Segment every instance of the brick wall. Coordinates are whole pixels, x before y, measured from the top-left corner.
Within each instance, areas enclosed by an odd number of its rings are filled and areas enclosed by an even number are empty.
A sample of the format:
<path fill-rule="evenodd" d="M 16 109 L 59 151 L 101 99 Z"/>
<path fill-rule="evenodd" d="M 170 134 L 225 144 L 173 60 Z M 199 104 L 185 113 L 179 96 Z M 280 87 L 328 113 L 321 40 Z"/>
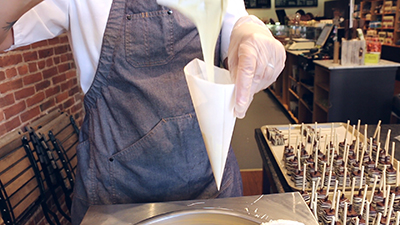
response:
<path fill-rule="evenodd" d="M 50 111 L 59 109 L 72 115 L 80 126 L 83 116 L 83 94 L 80 89 L 71 50 L 69 46 L 67 37 L 65 34 L 50 40 L 47 40 L 9 52 L 0 54 L 0 137 L 11 130 L 22 127 Z"/>
<path fill-rule="evenodd" d="M 53 39 L 43 41 L 5 53 L 0 53 L 0 138 L 8 132 L 18 128 L 24 129 L 24 126 L 32 122 L 51 111 L 59 109 L 63 112 L 73 115 L 78 127 L 82 123 L 84 111 L 83 104 L 83 94 L 79 86 L 76 70 L 71 50 L 69 46 L 67 37 L 65 34 Z M 47 224 L 40 207 L 32 216 L 31 219 L 23 224 Z M 63 224 L 68 224 L 68 221 L 59 216 Z"/>

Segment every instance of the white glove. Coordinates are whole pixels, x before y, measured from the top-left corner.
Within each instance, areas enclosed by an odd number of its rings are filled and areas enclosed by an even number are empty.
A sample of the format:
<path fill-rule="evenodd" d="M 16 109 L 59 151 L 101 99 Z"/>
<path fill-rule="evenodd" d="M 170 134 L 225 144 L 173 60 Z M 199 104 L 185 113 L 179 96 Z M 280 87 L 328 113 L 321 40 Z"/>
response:
<path fill-rule="evenodd" d="M 286 58 L 285 48 L 279 41 L 275 39 L 270 31 L 261 20 L 251 15 L 240 18 L 236 23 L 232 31 L 228 53 L 228 65 L 230 73 L 236 84 L 236 92 L 235 115 L 239 118 L 243 118 L 253 98 L 254 94 L 270 86 L 276 79 L 283 69 Z"/>

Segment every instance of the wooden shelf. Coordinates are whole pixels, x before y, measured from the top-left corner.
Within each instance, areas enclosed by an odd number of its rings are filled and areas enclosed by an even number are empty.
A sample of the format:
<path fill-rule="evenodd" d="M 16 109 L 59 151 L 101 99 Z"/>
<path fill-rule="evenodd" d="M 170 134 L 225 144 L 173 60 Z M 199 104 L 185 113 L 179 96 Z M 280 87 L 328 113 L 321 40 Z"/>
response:
<path fill-rule="evenodd" d="M 316 107 L 317 106 L 327 113 L 328 113 L 328 109 L 322 105 L 322 104 L 317 101 L 315 103 Z"/>
<path fill-rule="evenodd" d="M 299 97 L 290 87 L 289 89 L 289 93 L 293 95 L 296 99 L 299 99 Z"/>
<path fill-rule="evenodd" d="M 329 92 L 329 84 L 327 83 L 318 83 L 317 86 L 328 92 Z"/>
<path fill-rule="evenodd" d="M 308 111 L 312 113 L 313 112 L 307 104 L 303 99 L 299 99 L 299 101 L 302 105 L 303 103 L 303 107 L 304 105 L 305 107 Z"/>
<path fill-rule="evenodd" d="M 300 82 L 301 85 L 311 92 L 314 93 L 314 87 L 309 85 L 303 84 L 305 83 Z"/>

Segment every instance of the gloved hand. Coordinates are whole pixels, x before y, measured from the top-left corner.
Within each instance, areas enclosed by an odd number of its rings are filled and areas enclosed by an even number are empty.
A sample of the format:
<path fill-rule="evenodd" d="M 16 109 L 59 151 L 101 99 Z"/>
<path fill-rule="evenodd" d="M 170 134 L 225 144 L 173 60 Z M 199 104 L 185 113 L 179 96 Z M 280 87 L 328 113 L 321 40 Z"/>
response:
<path fill-rule="evenodd" d="M 275 39 L 269 29 L 256 17 L 251 15 L 240 18 L 236 23 L 232 31 L 228 53 L 228 65 L 230 73 L 236 84 L 236 94 L 235 115 L 239 118 L 243 118 L 253 98 L 254 94 L 266 88 L 273 83 L 284 68 L 286 57 L 285 48 L 279 41 Z"/>

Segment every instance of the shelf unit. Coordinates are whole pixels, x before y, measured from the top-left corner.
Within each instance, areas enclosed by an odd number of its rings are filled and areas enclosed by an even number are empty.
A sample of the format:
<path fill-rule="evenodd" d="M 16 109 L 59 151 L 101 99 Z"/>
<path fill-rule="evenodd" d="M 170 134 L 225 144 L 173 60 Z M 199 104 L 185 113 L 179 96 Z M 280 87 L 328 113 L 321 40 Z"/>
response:
<path fill-rule="evenodd" d="M 380 63 L 376 65 L 356 66 L 342 66 L 337 64 L 333 64 L 331 60 L 315 60 L 310 62 L 315 66 L 304 65 L 304 61 L 301 57 L 299 52 L 287 51 L 287 56 L 286 65 L 282 73 L 277 81 L 270 89 L 272 93 L 286 110 L 295 123 L 328 122 L 341 122 L 349 120 L 353 123 L 357 123 L 358 119 L 362 120 L 365 123 L 373 124 L 380 120 L 384 123 L 390 123 L 390 118 L 396 72 L 400 65 L 386 60 L 380 60 Z"/>
<path fill-rule="evenodd" d="M 393 34 L 393 43 L 387 45 L 393 45 L 400 40 L 400 0 L 361 0 L 359 10 L 359 17 L 365 21 L 364 30 L 365 32 L 370 29 L 374 29 L 378 31 L 385 31 Z M 388 16 L 394 16 L 394 21 L 392 25 L 385 26 L 383 18 Z M 381 27 L 371 27 L 370 25 L 372 21 L 381 21 Z M 387 3 L 391 4 L 394 8 L 389 10 L 387 6 L 385 7 L 386 2 Z M 367 15 L 371 15 L 369 19 Z M 388 43 L 383 43 L 386 44 Z"/>

